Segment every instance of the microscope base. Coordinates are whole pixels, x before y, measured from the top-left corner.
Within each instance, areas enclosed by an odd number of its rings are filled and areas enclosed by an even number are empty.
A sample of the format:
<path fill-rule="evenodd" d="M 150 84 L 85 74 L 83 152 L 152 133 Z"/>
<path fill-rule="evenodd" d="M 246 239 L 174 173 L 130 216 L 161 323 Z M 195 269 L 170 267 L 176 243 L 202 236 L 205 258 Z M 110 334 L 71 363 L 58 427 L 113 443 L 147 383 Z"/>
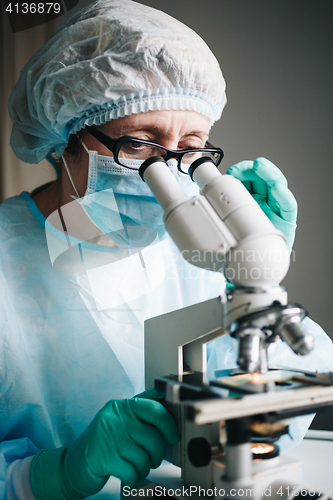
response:
<path fill-rule="evenodd" d="M 224 477 L 224 463 L 214 460 L 213 471 L 213 481 L 216 488 L 216 494 L 214 498 L 233 498 L 237 500 L 259 500 L 267 498 L 270 500 L 283 500 L 294 495 L 292 494 L 297 492 L 302 480 L 302 470 L 300 462 L 285 456 L 281 456 L 266 460 L 254 460 L 252 466 L 252 476 L 246 479 L 226 480 Z"/>

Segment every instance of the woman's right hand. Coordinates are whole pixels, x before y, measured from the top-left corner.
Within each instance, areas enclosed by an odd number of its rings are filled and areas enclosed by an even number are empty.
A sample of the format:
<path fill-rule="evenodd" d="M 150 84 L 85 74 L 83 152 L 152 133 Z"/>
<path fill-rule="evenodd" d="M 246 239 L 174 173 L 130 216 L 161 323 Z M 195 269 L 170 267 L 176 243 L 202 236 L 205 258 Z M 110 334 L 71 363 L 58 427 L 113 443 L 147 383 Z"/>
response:
<path fill-rule="evenodd" d="M 134 398 L 121 400 L 111 400 L 99 411 L 93 421 L 75 442 L 71 445 L 53 450 L 41 450 L 34 458 L 31 465 L 30 479 L 32 490 L 37 500 L 64 500 L 84 498 L 100 491 L 111 475 L 117 477 L 126 485 L 133 487 L 139 481 L 147 476 L 151 468 L 158 468 L 165 455 L 166 442 L 174 445 L 179 439 L 178 429 L 173 418 L 163 406 L 158 402 L 147 399 Z"/>

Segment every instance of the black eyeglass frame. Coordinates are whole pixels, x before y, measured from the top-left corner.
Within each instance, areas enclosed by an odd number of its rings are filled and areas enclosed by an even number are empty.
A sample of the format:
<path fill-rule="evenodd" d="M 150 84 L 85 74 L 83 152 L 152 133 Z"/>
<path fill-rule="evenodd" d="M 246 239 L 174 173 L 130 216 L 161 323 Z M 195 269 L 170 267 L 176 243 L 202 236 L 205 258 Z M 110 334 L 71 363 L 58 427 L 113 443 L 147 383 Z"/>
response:
<path fill-rule="evenodd" d="M 132 142 L 149 146 L 157 147 L 164 150 L 168 153 L 161 155 L 165 161 L 172 159 L 177 159 L 177 168 L 181 173 L 188 174 L 181 169 L 181 160 L 184 155 L 190 153 L 202 152 L 213 153 L 217 153 L 221 156 L 215 166 L 217 167 L 221 162 L 224 156 L 224 152 L 221 148 L 217 148 L 207 141 L 205 142 L 209 147 L 201 148 L 193 148 L 181 150 L 171 150 L 159 144 L 129 136 L 123 136 L 118 139 L 113 139 L 94 127 L 90 126 L 86 126 L 85 130 L 99 141 L 113 153 L 115 161 L 120 165 L 133 170 L 138 170 L 136 169 L 122 164 L 118 159 L 118 154 L 123 144 Z"/>

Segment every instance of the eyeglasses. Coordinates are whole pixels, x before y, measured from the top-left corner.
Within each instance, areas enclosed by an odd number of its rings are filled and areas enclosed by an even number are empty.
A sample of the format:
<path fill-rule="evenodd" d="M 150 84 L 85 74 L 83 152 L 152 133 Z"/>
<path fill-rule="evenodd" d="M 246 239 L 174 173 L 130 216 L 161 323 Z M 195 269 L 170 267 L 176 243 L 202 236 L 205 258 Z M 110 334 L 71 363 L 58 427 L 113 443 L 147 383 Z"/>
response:
<path fill-rule="evenodd" d="M 180 150 L 171 150 L 155 143 L 128 136 L 124 136 L 114 140 L 94 127 L 87 126 L 85 130 L 93 136 L 113 153 L 115 162 L 120 165 L 137 171 L 145 160 L 154 156 L 160 156 L 166 161 L 173 159 L 177 159 L 177 166 L 178 170 L 185 174 L 188 174 L 188 170 L 191 164 L 197 159 L 203 157 L 207 157 L 211 159 L 217 167 L 220 163 L 224 155 L 222 149 L 216 148 L 207 141 L 204 148 L 195 148 Z"/>

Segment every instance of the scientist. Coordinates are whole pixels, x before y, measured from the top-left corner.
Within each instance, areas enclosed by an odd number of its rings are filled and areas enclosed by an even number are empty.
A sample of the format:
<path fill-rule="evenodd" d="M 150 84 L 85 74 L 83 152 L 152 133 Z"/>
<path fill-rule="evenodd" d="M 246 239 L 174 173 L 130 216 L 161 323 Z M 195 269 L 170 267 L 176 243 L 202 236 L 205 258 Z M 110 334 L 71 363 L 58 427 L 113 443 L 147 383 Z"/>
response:
<path fill-rule="evenodd" d="M 84 498 L 101 490 L 111 475 L 132 486 L 160 464 L 167 443 L 177 443 L 178 433 L 174 420 L 159 402 L 137 394 L 143 391 L 143 322 L 147 318 L 217 296 L 223 290 L 224 280 L 220 274 L 193 268 L 183 260 L 165 233 L 161 209 L 146 184 L 139 178 L 138 169 L 144 158 L 158 154 L 167 157 L 170 168 L 189 194 L 195 194 L 195 187 L 186 173 L 191 156 L 209 152 L 218 164 L 222 158 L 222 151 L 207 142 L 211 126 L 220 116 L 226 101 L 224 81 L 217 61 L 198 35 L 176 20 L 161 12 L 128 0 L 99 0 L 77 14 L 50 39 L 27 63 L 9 100 L 10 115 L 13 122 L 11 144 L 16 155 L 26 163 L 37 163 L 53 153 L 57 159 L 58 179 L 51 184 L 6 200 L 0 208 L 0 365 L 1 414 L 0 419 L 0 500 L 63 500 Z M 291 249 L 295 230 L 296 204 L 280 171 L 266 159 L 235 165 L 229 172 L 243 180 L 276 226 L 283 231 Z M 310 319 L 307 325 L 316 340 L 316 348 L 307 358 L 306 367 L 327 371 L 333 358 L 330 339 Z M 233 342 L 224 337 L 210 345 L 209 367 L 229 368 L 237 365 Z M 271 354 L 272 361 L 299 366 L 303 362 L 286 347 L 280 345 Z M 291 432 L 295 445 L 299 442 L 308 423 L 295 419 Z M 286 435 L 283 450 L 291 446 L 292 440 Z"/>

